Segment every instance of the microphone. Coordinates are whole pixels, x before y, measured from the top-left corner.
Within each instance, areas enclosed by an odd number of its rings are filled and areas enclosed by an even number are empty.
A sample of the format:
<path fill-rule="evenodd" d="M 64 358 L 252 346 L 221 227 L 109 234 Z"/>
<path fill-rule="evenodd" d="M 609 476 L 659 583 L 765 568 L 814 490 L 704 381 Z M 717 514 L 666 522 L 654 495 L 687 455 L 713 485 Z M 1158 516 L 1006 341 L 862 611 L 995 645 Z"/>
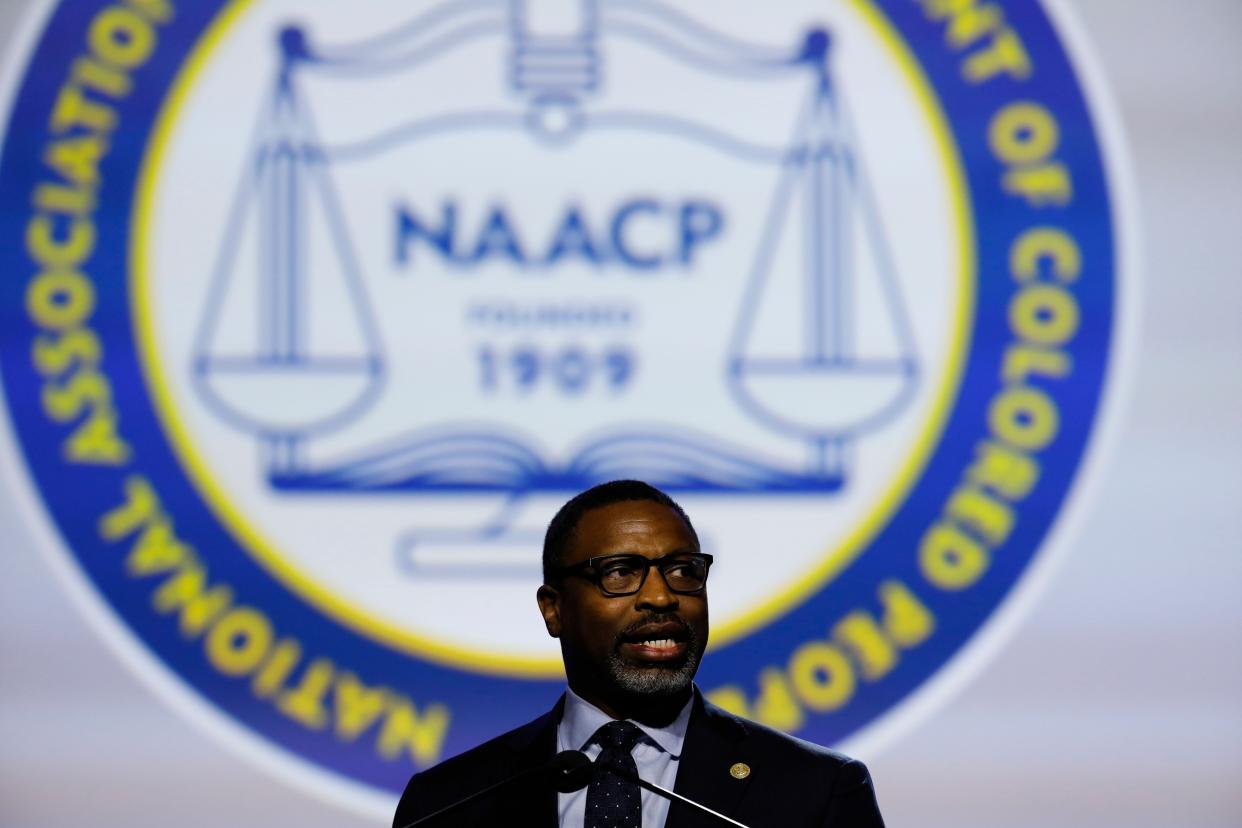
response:
<path fill-rule="evenodd" d="M 534 780 L 538 783 L 548 784 L 559 792 L 568 793 L 579 790 L 588 784 L 598 769 L 611 773 L 669 800 L 683 805 L 715 820 L 720 824 L 743 828 L 747 826 L 682 795 L 646 780 L 622 767 L 592 760 L 581 751 L 566 750 L 556 754 L 548 763 L 528 769 L 476 792 L 401 827 L 410 828 L 431 823 L 477 800 L 515 784 Z"/>
<path fill-rule="evenodd" d="M 673 803 L 679 803 L 693 810 L 710 817 L 724 825 L 735 826 L 735 828 L 748 828 L 742 823 L 738 822 L 691 799 L 653 783 L 646 781 L 636 774 L 621 766 L 596 760 L 591 766 L 600 768 L 661 796 Z M 575 751 L 566 751 L 559 756 L 568 753 L 575 753 Z M 583 755 L 583 759 L 591 760 Z M 587 777 L 591 775 L 588 770 Z"/>
<path fill-rule="evenodd" d="M 553 787 L 561 793 L 569 793 L 579 790 L 588 784 L 593 774 L 593 761 L 584 753 L 577 750 L 565 750 L 553 757 L 546 767 Z"/>
<path fill-rule="evenodd" d="M 547 763 L 528 769 L 502 780 L 402 826 L 408 828 L 429 824 L 473 802 L 500 790 L 517 784 L 533 781 L 537 784 L 547 784 L 561 792 L 569 793 L 580 789 L 588 784 L 593 774 L 594 763 L 581 751 L 567 750 L 557 754 Z"/>

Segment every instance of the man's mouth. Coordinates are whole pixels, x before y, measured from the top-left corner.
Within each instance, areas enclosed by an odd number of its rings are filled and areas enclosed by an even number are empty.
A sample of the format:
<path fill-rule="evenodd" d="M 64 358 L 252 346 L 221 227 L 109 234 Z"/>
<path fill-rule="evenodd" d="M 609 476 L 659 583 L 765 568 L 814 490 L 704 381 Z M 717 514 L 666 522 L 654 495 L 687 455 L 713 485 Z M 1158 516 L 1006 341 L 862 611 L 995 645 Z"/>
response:
<path fill-rule="evenodd" d="M 683 661 L 689 652 L 692 635 L 688 625 L 674 621 L 655 623 L 645 623 L 625 631 L 620 637 L 619 650 L 628 661 L 657 662 Z"/>

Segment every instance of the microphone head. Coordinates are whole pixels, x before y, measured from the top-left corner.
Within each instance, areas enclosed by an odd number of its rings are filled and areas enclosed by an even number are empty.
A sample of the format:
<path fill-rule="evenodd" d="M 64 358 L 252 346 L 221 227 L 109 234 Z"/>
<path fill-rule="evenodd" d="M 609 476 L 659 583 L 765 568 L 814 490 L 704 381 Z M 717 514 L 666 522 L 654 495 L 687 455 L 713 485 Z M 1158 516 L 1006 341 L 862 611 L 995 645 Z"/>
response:
<path fill-rule="evenodd" d="M 579 750 L 567 750 L 559 753 L 551 760 L 548 766 L 549 777 L 554 788 L 560 792 L 567 793 L 579 790 L 589 783 L 593 773 L 593 761 Z"/>

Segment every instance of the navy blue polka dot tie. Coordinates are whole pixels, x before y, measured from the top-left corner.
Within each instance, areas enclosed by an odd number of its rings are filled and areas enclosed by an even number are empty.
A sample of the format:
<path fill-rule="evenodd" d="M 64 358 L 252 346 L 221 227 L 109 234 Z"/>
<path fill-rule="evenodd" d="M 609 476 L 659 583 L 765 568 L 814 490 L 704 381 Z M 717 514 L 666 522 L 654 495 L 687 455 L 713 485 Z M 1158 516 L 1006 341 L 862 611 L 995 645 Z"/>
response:
<path fill-rule="evenodd" d="M 600 728 L 591 739 L 603 749 L 596 761 L 596 771 L 588 787 L 584 823 L 585 828 L 641 828 L 641 807 L 640 790 L 637 784 L 604 769 L 610 766 L 618 767 L 637 776 L 637 767 L 631 751 L 642 737 L 642 731 L 635 725 L 626 721 L 612 721 Z"/>

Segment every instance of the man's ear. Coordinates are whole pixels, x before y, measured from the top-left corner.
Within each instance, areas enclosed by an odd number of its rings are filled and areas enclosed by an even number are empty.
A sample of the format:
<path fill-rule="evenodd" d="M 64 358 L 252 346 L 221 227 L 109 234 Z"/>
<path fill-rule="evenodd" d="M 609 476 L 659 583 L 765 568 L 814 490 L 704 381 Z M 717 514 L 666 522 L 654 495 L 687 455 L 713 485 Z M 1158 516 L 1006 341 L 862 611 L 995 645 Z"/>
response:
<path fill-rule="evenodd" d="M 556 589 L 544 583 L 537 591 L 537 600 L 548 634 L 554 638 L 559 638 L 561 634 L 560 601 L 560 594 Z"/>

